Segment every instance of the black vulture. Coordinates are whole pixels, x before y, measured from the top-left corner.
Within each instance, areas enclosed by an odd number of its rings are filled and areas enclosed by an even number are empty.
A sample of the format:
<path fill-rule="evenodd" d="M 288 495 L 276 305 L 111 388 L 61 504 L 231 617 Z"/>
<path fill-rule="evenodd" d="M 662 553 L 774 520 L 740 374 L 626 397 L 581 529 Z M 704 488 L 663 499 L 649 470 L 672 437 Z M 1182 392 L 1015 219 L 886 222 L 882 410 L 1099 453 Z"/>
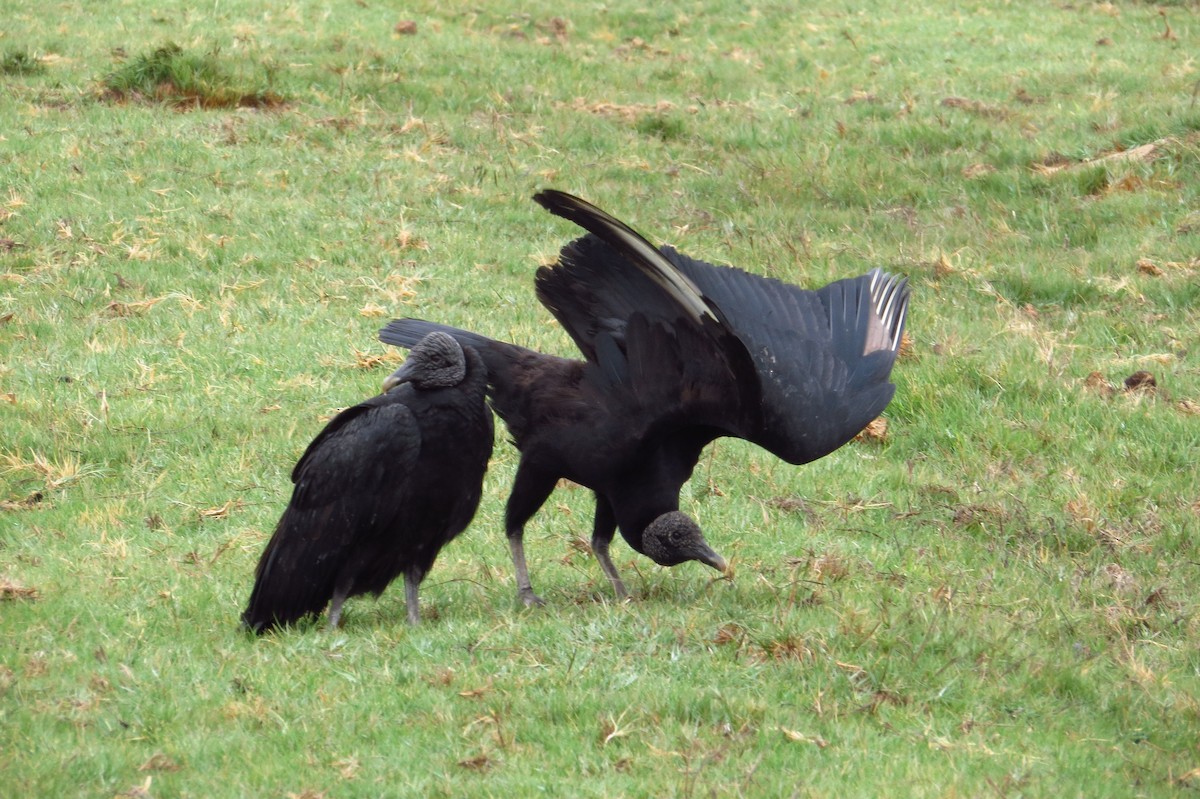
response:
<path fill-rule="evenodd" d="M 308 447 L 292 472 L 292 497 L 258 563 L 254 588 L 241 620 L 255 634 L 320 612 L 329 604 L 329 628 L 337 627 L 344 600 L 370 591 L 378 597 L 397 576 L 404 575 L 408 621 L 419 621 L 418 588 L 442 547 L 466 528 L 476 510 L 493 444 L 493 417 L 486 403 L 487 370 L 478 353 L 443 333 L 433 333 L 416 343 L 404 364 L 385 381 L 384 393 L 345 410 L 333 418 Z"/>
<path fill-rule="evenodd" d="M 900 346 L 909 296 L 906 281 L 877 270 L 812 291 L 729 267 L 716 266 L 687 257 L 669 247 L 656 248 L 626 225 L 582 199 L 548 189 L 533 198 L 545 208 L 590 232 L 562 248 L 557 263 L 537 270 L 536 294 L 575 341 L 585 361 L 557 358 L 472 333 L 416 319 L 393 320 L 379 334 L 385 343 L 409 347 L 433 329 L 445 331 L 479 351 L 489 370 L 489 397 L 521 454 L 506 512 L 506 528 L 521 598 L 526 604 L 541 604 L 531 587 L 522 544 L 523 528 L 563 477 L 590 488 L 597 499 L 591 546 L 619 598 L 628 596 L 607 550 L 617 527 L 632 548 L 667 566 L 695 559 L 723 571 L 727 563 L 707 544 L 697 524 L 679 509 L 679 491 L 690 477 L 704 447 L 719 436 L 733 436 L 756 443 L 789 463 L 800 464 L 822 457 L 848 442 L 883 411 L 896 390 L 888 380 Z"/>

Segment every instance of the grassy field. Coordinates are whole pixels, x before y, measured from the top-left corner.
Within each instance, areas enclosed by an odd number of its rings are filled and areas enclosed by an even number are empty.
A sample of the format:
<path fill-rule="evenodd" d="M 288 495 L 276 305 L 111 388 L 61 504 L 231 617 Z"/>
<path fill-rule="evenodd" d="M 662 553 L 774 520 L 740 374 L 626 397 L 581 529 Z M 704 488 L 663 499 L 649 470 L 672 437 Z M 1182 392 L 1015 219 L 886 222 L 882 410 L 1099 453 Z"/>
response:
<path fill-rule="evenodd" d="M 1200 791 L 1200 62 L 1200 8 L 1194 3 L 879 3 L 795 10 L 792 3 L 443 3 L 63 2 L 3 1 L 0 58 L 0 795 L 130 797 L 637 796 L 1165 796 Z M 349 603 L 341 631 L 311 625 L 252 641 L 237 626 L 257 558 L 290 493 L 289 469 L 328 416 L 375 391 L 401 357 L 374 339 L 391 316 L 429 317 L 562 355 L 572 346 L 533 297 L 532 272 L 579 232 L 528 201 L 541 186 L 576 192 L 690 255 L 813 286 L 879 266 L 911 276 L 910 351 L 898 365 L 885 434 L 798 469 L 738 441 L 719 440 L 704 457 L 682 499 L 738 574 L 721 582 L 699 564 L 664 570 L 617 542 L 614 554 L 635 598 L 620 606 L 586 546 L 592 507 L 587 492 L 563 486 L 530 525 L 526 542 L 543 609 L 519 608 L 500 521 L 516 453 L 500 434 L 475 524 L 445 551 L 423 588 L 423 625 L 406 625 L 402 589 Z M 1136 371 L 1152 373 L 1157 388 L 1125 389 Z"/>

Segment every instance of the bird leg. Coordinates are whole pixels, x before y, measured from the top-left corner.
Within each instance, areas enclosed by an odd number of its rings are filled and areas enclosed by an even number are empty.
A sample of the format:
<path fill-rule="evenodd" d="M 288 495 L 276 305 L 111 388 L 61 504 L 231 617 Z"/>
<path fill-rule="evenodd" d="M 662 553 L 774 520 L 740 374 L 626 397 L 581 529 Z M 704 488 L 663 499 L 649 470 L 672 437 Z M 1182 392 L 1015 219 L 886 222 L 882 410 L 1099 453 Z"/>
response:
<path fill-rule="evenodd" d="M 334 592 L 328 612 L 328 627 L 330 631 L 336 630 L 340 624 L 342 605 L 347 597 L 348 591 L 339 589 Z"/>
<path fill-rule="evenodd" d="M 506 506 L 506 533 L 515 570 L 519 599 L 527 607 L 544 605 L 544 600 L 535 594 L 531 585 L 523 545 L 523 527 L 530 517 L 542 506 L 553 490 L 557 480 L 529 469 L 523 461 L 518 468 L 513 488 Z"/>
<path fill-rule="evenodd" d="M 411 567 L 404 572 L 405 595 L 408 622 L 412 625 L 417 625 L 419 621 L 418 589 L 424 575 L 416 567 Z"/>
<path fill-rule="evenodd" d="M 609 554 L 609 547 L 616 529 L 615 517 L 609 501 L 596 493 L 596 507 L 591 547 L 602 569 L 612 584 L 618 601 L 628 600 L 628 592 L 613 563 Z"/>
<path fill-rule="evenodd" d="M 518 587 L 518 597 L 526 607 L 541 606 L 545 604 L 544 600 L 534 593 L 531 584 L 524 552 L 522 535 L 519 533 L 515 535 L 509 534 L 508 541 L 516 575 L 516 579 Z"/>

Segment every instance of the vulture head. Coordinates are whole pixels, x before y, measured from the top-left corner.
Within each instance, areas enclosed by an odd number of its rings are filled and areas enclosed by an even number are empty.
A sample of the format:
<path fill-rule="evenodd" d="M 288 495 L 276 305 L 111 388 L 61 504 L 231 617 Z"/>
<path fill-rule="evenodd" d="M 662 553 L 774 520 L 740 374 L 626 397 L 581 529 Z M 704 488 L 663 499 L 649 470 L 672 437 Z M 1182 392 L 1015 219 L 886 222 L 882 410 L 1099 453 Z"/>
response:
<path fill-rule="evenodd" d="M 462 382 L 467 372 L 466 358 L 461 345 L 450 335 L 441 331 L 430 333 L 413 346 L 406 361 L 384 381 L 383 388 L 384 393 L 405 382 L 410 382 L 418 389 L 424 390 L 453 387 Z"/>
<path fill-rule="evenodd" d="M 661 566 L 672 566 L 691 560 L 697 560 L 723 573 L 728 573 L 728 563 L 710 547 L 697 523 L 681 511 L 672 511 L 656 517 L 644 530 L 642 540 L 643 552 Z"/>

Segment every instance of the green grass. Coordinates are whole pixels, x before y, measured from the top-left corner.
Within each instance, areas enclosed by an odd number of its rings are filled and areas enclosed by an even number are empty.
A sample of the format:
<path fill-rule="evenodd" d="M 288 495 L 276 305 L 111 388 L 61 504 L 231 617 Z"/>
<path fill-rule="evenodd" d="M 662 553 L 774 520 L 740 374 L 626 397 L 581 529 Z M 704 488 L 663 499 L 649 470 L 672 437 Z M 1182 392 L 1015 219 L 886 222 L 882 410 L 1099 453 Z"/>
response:
<path fill-rule="evenodd" d="M 1197 5 L 992 3 L 796 8 L 788 4 L 519 4 L 223 3 L 13 3 L 9 2 L 0 48 L 0 522 L 0 796 L 1169 796 L 1200 787 L 1200 622 L 1195 587 L 1200 567 L 1200 260 L 1200 107 L 1196 103 Z M 308 627 L 251 641 L 236 627 L 258 556 L 289 495 L 289 469 L 330 413 L 374 392 L 400 357 L 374 340 L 388 317 L 417 314 L 565 355 L 572 345 L 532 296 L 532 271 L 578 232 L 528 200 L 547 185 L 577 192 L 686 253 L 812 286 L 879 265 L 912 278 L 911 354 L 898 363 L 887 434 L 797 469 L 739 441 L 719 441 L 703 458 L 682 499 L 738 574 L 718 583 L 699 565 L 664 570 L 616 545 L 635 601 L 620 607 L 587 551 L 591 506 L 586 491 L 560 489 L 527 530 L 532 576 L 548 607 L 518 609 L 501 521 L 516 454 L 500 435 L 475 524 L 445 551 L 422 590 L 424 624 L 405 625 L 401 590 L 349 603 L 342 631 Z M 1156 375 L 1156 393 L 1123 392 L 1122 380 L 1141 368 Z M 181 88 L 197 71 L 210 76 L 194 96 Z M 1108 157 L 1153 142 L 1147 158 Z M 118 78 L 128 97 L 157 102 L 111 102 Z"/>
<path fill-rule="evenodd" d="M 221 55 L 217 50 L 204 54 L 187 53 L 176 43 L 169 43 L 149 53 L 140 55 L 109 73 L 103 80 L 105 97 L 117 101 L 136 99 L 165 101 L 177 106 L 192 106 L 204 108 L 245 107 L 268 107 L 282 104 L 283 98 L 266 88 L 253 88 L 235 74 L 223 67 Z"/>
<path fill-rule="evenodd" d="M 39 62 L 37 57 L 24 50 L 7 50 L 0 58 L 0 74 L 11 75 L 29 75 L 41 72 L 44 68 Z"/>

